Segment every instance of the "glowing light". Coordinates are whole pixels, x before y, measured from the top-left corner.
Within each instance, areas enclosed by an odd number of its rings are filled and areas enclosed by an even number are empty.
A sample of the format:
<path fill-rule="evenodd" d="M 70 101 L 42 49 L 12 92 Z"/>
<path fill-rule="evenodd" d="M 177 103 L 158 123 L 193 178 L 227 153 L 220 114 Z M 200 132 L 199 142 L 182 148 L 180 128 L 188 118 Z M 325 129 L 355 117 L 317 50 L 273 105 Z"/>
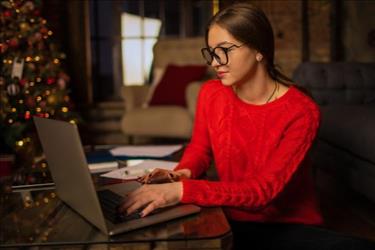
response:
<path fill-rule="evenodd" d="M 50 36 L 54 33 L 51 31 L 49 31 L 46 33 Z"/>
<path fill-rule="evenodd" d="M 42 98 L 41 96 L 37 96 L 36 99 L 37 102 L 39 102 L 43 99 Z"/>
<path fill-rule="evenodd" d="M 122 43 L 123 80 L 123 85 L 142 85 L 149 75 L 153 58 L 153 48 L 158 36 L 161 26 L 161 20 L 152 18 L 143 18 L 139 16 L 126 13 L 121 14 L 121 35 L 125 38 Z M 136 38 L 127 39 L 127 37 L 140 37 Z M 140 38 L 145 37 L 147 38 Z"/>
<path fill-rule="evenodd" d="M 66 107 L 62 107 L 61 109 L 63 113 L 64 112 L 65 113 L 69 111 L 70 110 Z"/>
<path fill-rule="evenodd" d="M 16 112 L 17 110 L 14 106 L 12 109 L 11 107 L 11 112 Z"/>
<path fill-rule="evenodd" d="M 29 82 L 29 86 L 34 86 L 36 84 L 33 82 Z"/>
<path fill-rule="evenodd" d="M 32 57 L 28 56 L 25 58 L 26 62 L 31 62 L 32 61 Z"/>
<path fill-rule="evenodd" d="M 56 58 L 52 61 L 56 64 L 59 64 L 59 59 Z"/>
<path fill-rule="evenodd" d="M 24 102 L 21 98 L 18 102 L 19 104 L 23 104 Z"/>
<path fill-rule="evenodd" d="M 51 91 L 50 93 L 50 90 L 46 90 L 45 93 L 46 95 L 50 95 Z"/>
<path fill-rule="evenodd" d="M 30 142 L 31 140 L 31 138 L 30 137 L 26 137 L 25 140 L 26 142 Z"/>
<path fill-rule="evenodd" d="M 12 64 L 14 62 L 12 60 L 8 60 L 8 64 Z"/>
<path fill-rule="evenodd" d="M 36 80 L 37 82 L 41 82 L 42 80 L 42 78 L 41 77 L 37 77 Z"/>
<path fill-rule="evenodd" d="M 29 90 L 24 90 L 26 91 L 23 93 L 28 94 L 30 93 Z"/>
<path fill-rule="evenodd" d="M 72 124 L 76 124 L 76 122 L 77 121 L 73 120 L 68 121 Z"/>
<path fill-rule="evenodd" d="M 37 107 L 36 110 L 36 112 L 39 112 L 37 113 L 41 112 L 42 109 L 39 107 Z"/>
<path fill-rule="evenodd" d="M 35 21 L 35 19 L 31 18 L 30 21 L 32 23 L 36 22 Z"/>
<path fill-rule="evenodd" d="M 13 119 L 9 119 L 8 122 L 10 124 L 12 124 L 13 123 Z"/>
<path fill-rule="evenodd" d="M 46 203 L 50 202 L 48 201 L 50 200 L 46 197 L 42 200 Z"/>
<path fill-rule="evenodd" d="M 47 118 L 49 118 L 50 114 L 49 116 L 49 113 L 45 113 L 44 117 Z"/>
<path fill-rule="evenodd" d="M 20 147 L 22 147 L 24 144 L 23 140 L 20 140 L 16 142 L 16 145 Z"/>
<path fill-rule="evenodd" d="M 44 168 L 48 167 L 47 166 L 47 165 L 44 161 L 42 164 L 41 162 L 41 167 Z"/>
<path fill-rule="evenodd" d="M 40 56 L 36 56 L 34 59 L 35 61 L 39 61 L 40 60 Z"/>

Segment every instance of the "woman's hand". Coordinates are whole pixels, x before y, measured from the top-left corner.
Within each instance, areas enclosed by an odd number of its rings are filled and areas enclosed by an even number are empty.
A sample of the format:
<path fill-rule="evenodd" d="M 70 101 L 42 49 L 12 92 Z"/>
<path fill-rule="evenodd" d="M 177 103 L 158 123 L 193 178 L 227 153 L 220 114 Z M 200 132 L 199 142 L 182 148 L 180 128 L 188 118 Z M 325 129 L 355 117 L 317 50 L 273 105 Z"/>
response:
<path fill-rule="evenodd" d="M 128 215 L 133 213 L 140 208 L 145 207 L 140 214 L 141 218 L 147 215 L 157 208 L 165 207 L 174 205 L 179 203 L 182 197 L 182 182 L 174 182 L 172 183 L 161 184 L 155 185 L 144 185 L 139 188 L 131 193 L 127 196 L 125 202 L 120 206 L 119 211 L 124 213 L 124 211 Z"/>
<path fill-rule="evenodd" d="M 150 173 L 138 178 L 137 181 L 143 184 L 153 184 L 166 183 L 170 183 L 179 181 L 183 179 L 190 178 L 190 170 L 185 169 L 176 171 L 169 170 L 156 168 L 155 170 L 154 170 Z"/>

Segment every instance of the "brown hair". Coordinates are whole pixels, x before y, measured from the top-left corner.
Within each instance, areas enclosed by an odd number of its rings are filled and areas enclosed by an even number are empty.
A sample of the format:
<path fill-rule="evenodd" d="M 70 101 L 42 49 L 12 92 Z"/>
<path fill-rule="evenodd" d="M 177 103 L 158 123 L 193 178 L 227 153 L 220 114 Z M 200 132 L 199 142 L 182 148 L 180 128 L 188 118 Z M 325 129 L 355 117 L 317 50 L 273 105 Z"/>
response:
<path fill-rule="evenodd" d="M 212 25 L 216 24 L 225 29 L 235 38 L 261 53 L 265 59 L 266 67 L 268 73 L 272 79 L 280 82 L 288 86 L 289 86 L 292 80 L 279 71 L 274 63 L 274 40 L 273 31 L 270 23 L 263 11 L 259 8 L 247 3 L 236 3 L 220 11 L 211 18 L 207 26 L 205 37 L 206 43 L 208 47 L 208 32 Z"/>

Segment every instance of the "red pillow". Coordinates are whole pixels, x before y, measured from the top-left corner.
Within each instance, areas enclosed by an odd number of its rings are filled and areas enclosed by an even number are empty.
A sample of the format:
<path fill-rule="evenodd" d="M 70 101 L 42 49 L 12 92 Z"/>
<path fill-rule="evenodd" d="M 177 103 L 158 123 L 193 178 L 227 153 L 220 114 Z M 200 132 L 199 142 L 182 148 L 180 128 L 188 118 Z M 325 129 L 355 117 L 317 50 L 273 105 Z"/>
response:
<path fill-rule="evenodd" d="M 201 80 L 206 73 L 207 67 L 206 65 L 188 65 L 182 66 L 172 65 L 168 65 L 162 78 L 156 87 L 150 102 L 149 103 L 150 106 L 155 105 L 171 105 L 186 106 L 185 94 L 186 88 L 188 84 L 194 81 Z"/>

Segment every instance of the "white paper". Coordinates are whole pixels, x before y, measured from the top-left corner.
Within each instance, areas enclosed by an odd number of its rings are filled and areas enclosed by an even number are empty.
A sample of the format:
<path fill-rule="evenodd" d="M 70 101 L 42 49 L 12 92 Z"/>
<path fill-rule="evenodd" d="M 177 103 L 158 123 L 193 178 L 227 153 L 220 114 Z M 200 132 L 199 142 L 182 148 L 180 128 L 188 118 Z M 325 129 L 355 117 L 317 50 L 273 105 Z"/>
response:
<path fill-rule="evenodd" d="M 111 162 L 94 163 L 88 164 L 89 169 L 91 173 L 98 173 L 107 172 L 116 169 L 118 169 L 119 164 L 115 160 L 113 163 L 113 161 Z"/>
<path fill-rule="evenodd" d="M 151 172 L 156 168 L 158 168 L 172 170 L 177 166 L 178 162 L 167 161 L 159 160 L 144 160 L 144 161 L 136 165 L 131 166 L 118 169 L 101 175 L 103 177 L 105 177 L 126 180 L 133 180 L 146 174 Z"/>
<path fill-rule="evenodd" d="M 166 157 L 179 150 L 184 146 L 182 145 L 153 145 L 149 146 L 123 146 L 114 148 L 110 150 L 110 153 L 114 156 L 131 156 L 135 157 L 139 156 L 152 157 Z"/>

